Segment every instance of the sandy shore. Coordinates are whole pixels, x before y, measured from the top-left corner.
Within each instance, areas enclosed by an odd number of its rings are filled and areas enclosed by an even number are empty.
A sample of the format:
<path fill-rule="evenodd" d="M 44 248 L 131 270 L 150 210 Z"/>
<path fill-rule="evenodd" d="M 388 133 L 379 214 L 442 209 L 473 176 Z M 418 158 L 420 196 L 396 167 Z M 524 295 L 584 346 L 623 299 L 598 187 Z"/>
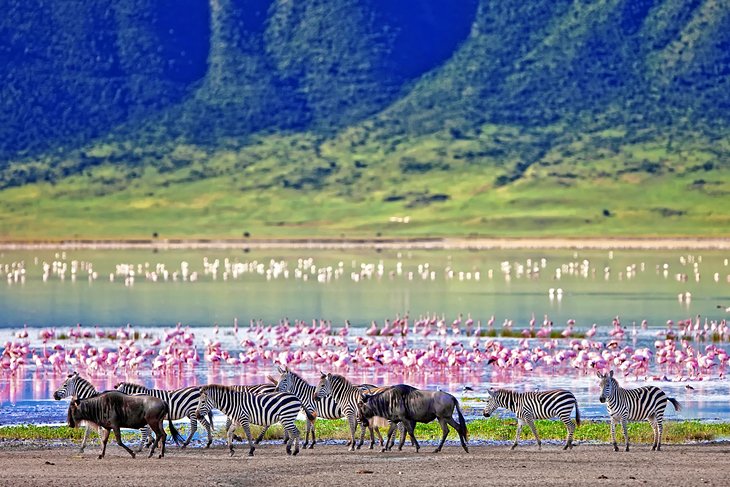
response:
<path fill-rule="evenodd" d="M 418 454 L 408 445 L 402 453 L 369 451 L 348 452 L 344 445 L 319 445 L 313 450 L 302 451 L 297 457 L 288 457 L 280 444 L 261 445 L 253 458 L 246 457 L 245 448 L 237 448 L 235 457 L 229 457 L 225 448 L 220 446 L 209 450 L 169 448 L 165 459 L 138 457 L 134 459 L 111 441 L 105 459 L 97 460 L 99 446 L 93 443 L 82 456 L 69 446 L 47 448 L 22 445 L 0 445 L 0 485 L 49 486 L 143 485 L 284 485 L 310 486 L 327 485 L 482 485 L 583 485 L 587 486 L 622 485 L 682 485 L 728 485 L 727 463 L 730 445 L 667 445 L 662 452 L 652 452 L 647 445 L 635 445 L 631 452 L 614 453 L 609 445 L 580 445 L 566 453 L 557 446 L 548 444 L 539 452 L 533 444 L 511 451 L 505 446 L 473 446 L 468 455 L 456 446 L 446 446 L 441 454 L 431 454 L 432 446 L 425 447 Z"/>
<path fill-rule="evenodd" d="M 164 250 L 185 249 L 383 249 L 409 249 L 438 250 L 461 249 L 483 250 L 502 249 L 585 249 L 608 250 L 614 249 L 675 250 L 730 250 L 730 238 L 687 238 L 404 238 L 348 239 L 327 238 L 315 239 L 211 239 L 69 240 L 45 241 L 8 241 L 0 242 L 0 250 L 65 249 L 154 249 Z"/>

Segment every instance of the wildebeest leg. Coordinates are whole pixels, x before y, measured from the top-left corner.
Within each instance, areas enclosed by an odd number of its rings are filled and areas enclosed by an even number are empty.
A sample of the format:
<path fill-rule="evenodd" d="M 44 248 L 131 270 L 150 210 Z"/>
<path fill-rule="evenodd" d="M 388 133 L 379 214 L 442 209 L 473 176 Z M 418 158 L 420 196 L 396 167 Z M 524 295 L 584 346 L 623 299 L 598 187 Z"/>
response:
<path fill-rule="evenodd" d="M 187 439 L 186 439 L 181 447 L 181 449 L 185 449 L 188 445 L 192 439 L 197 429 L 197 424 L 198 422 L 195 415 L 195 412 L 191 412 L 188 416 L 191 422 L 190 433 Z"/>
<path fill-rule="evenodd" d="M 98 459 L 100 459 L 104 458 L 107 444 L 110 432 L 110 430 L 106 429 L 105 428 L 101 435 L 102 445 L 102 451 L 100 455 L 99 454 Z"/>
<path fill-rule="evenodd" d="M 381 433 L 379 427 L 373 427 L 375 428 L 371 428 L 371 443 L 369 449 L 374 449 L 375 440 L 374 435 L 375 437 L 374 432 L 378 436 L 381 447 L 382 447 L 384 441 Z"/>
<path fill-rule="evenodd" d="M 459 436 L 460 441 L 462 446 L 464 450 L 468 453 L 468 447 L 466 443 L 466 438 L 462 432 L 462 426 L 450 417 L 446 418 L 446 422 L 456 430 Z"/>
<path fill-rule="evenodd" d="M 122 447 L 134 458 L 136 457 L 136 454 L 122 442 L 121 433 L 121 431 L 119 427 L 115 427 L 114 430 L 116 440 L 118 444 Z"/>
<path fill-rule="evenodd" d="M 242 423 L 242 426 L 246 435 L 246 437 L 248 441 L 250 449 L 249 452 L 248 456 L 253 456 L 254 454 L 255 447 L 253 441 L 252 442 L 252 437 L 250 429 L 250 424 L 248 420 L 247 420 Z"/>
<path fill-rule="evenodd" d="M 160 453 L 158 458 L 164 458 L 166 439 L 166 433 L 164 429 L 163 422 L 165 420 L 160 420 L 159 423 L 154 422 L 150 423 L 150 427 L 154 432 L 155 436 L 155 440 L 151 448 L 148 458 L 152 456 L 154 452 L 156 447 L 160 447 Z"/>
<path fill-rule="evenodd" d="M 414 431 L 415 425 L 415 421 L 409 420 L 404 420 L 403 422 L 406 429 L 416 449 L 417 454 L 420 450 L 420 446 L 415 436 Z"/>
<path fill-rule="evenodd" d="M 391 422 L 388 431 L 385 444 L 383 446 L 382 444 L 381 453 L 386 451 L 389 450 L 389 446 L 392 446 L 391 440 L 393 436 L 397 423 L 395 422 Z"/>
<path fill-rule="evenodd" d="M 442 431 L 442 438 L 440 443 L 436 449 L 435 448 L 434 453 L 436 453 L 440 452 L 444 444 L 449 432 L 449 429 L 447 424 L 444 418 L 439 418 L 438 421 L 441 427 Z"/>

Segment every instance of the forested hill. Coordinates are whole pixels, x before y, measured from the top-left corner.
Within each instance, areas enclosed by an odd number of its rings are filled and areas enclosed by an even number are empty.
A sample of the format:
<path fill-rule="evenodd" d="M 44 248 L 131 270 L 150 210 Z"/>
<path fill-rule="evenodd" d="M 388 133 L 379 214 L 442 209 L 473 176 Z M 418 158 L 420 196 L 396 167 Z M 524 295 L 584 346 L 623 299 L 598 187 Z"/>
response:
<path fill-rule="evenodd" d="M 61 184 L 68 178 L 85 174 L 94 196 L 102 197 L 128 189 L 129 183 L 152 170 L 166 186 L 246 173 L 246 183 L 236 185 L 236 192 L 266 189 L 305 191 L 327 189 L 332 196 L 356 203 L 372 197 L 401 209 L 427 207 L 459 198 L 434 182 L 481 176 L 483 188 L 499 188 L 542 178 L 569 187 L 577 180 L 643 175 L 687 176 L 693 188 L 713 198 L 727 193 L 724 176 L 730 165 L 730 3 L 726 0 L 245 0 L 1 0 L 0 31 L 0 189 L 46 183 Z M 394 188 L 398 174 L 421 182 L 407 190 Z M 669 207 L 670 216 L 686 211 Z"/>

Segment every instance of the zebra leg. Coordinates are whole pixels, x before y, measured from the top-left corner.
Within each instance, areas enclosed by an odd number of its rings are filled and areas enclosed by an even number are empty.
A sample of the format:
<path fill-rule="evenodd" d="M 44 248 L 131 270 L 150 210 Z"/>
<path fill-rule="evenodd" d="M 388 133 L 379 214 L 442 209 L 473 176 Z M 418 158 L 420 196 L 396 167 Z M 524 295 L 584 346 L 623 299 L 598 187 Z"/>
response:
<path fill-rule="evenodd" d="M 406 430 L 404 425 L 402 422 L 397 424 L 397 429 L 400 433 L 400 440 L 398 450 L 402 451 L 404 445 L 406 440 Z M 395 435 L 393 438 L 393 444 L 391 444 L 391 449 L 395 441 Z"/>
<path fill-rule="evenodd" d="M 267 431 L 268 431 L 269 425 L 265 425 L 260 434 L 258 435 L 254 441 L 254 442 L 257 446 L 263 439 Z"/>
<path fill-rule="evenodd" d="M 647 419 L 652 428 L 653 433 L 653 437 L 652 451 L 658 450 L 659 445 L 659 439 L 658 424 L 656 416 L 652 416 Z"/>
<path fill-rule="evenodd" d="M 520 437 L 523 425 L 523 420 L 520 418 L 518 418 L 518 422 L 517 426 L 516 435 L 514 443 L 511 448 L 511 450 L 514 450 L 518 445 L 518 441 Z"/>
<path fill-rule="evenodd" d="M 625 450 L 627 453 L 629 450 L 629 438 L 627 428 L 627 420 L 623 418 L 621 422 L 622 426 L 623 434 L 624 434 L 626 447 Z"/>
<path fill-rule="evenodd" d="M 444 418 L 439 418 L 439 423 L 441 427 L 442 431 L 442 438 L 440 443 L 436 449 L 435 448 L 434 453 L 436 453 L 440 452 L 443 446 L 448 435 L 449 429 L 447 424 Z"/>
<path fill-rule="evenodd" d="M 538 447 L 538 450 L 541 450 L 541 441 L 538 434 L 536 427 L 533 420 L 531 418 L 527 420 L 527 423 L 532 432 L 536 439 Z"/>
<path fill-rule="evenodd" d="M 233 423 L 230 417 L 228 417 L 226 421 L 225 427 L 225 431 L 229 431 Z M 232 440 L 239 442 L 243 442 L 243 438 L 238 435 L 234 433 L 232 437 Z M 235 427 L 234 430 L 235 432 Z"/>
<path fill-rule="evenodd" d="M 134 459 L 136 457 L 135 453 L 122 442 L 121 435 L 121 431 L 119 427 L 115 427 L 114 430 L 116 440 L 119 446 L 123 447 Z"/>
<path fill-rule="evenodd" d="M 610 424 L 611 435 L 613 447 L 615 452 L 619 451 L 616 439 L 616 422 L 614 418 L 612 416 Z"/>
<path fill-rule="evenodd" d="M 88 424 L 85 426 L 85 430 L 81 445 L 79 451 L 79 453 L 83 453 L 86 445 L 90 427 Z M 99 430 L 99 435 L 101 436 L 101 432 Z M 101 427 L 98 429 L 101 430 Z"/>
<path fill-rule="evenodd" d="M 287 435 L 290 439 L 288 443 L 286 448 L 287 454 L 296 456 L 299 452 L 299 444 L 300 436 L 299 431 L 292 420 L 289 424 L 285 425 L 285 430 L 288 434 Z M 294 450 L 292 453 L 291 446 L 292 441 L 294 444 Z"/>
<path fill-rule="evenodd" d="M 228 426 L 227 433 L 227 442 L 231 457 L 234 453 L 233 445 L 234 433 L 234 432 L 236 424 L 231 421 L 230 421 Z"/>
<path fill-rule="evenodd" d="M 309 444 L 309 449 L 313 449 L 316 441 L 315 434 L 315 426 L 316 418 L 311 421 L 311 433 L 312 441 L 310 445 Z M 305 444 L 306 446 L 306 441 Z"/>
<path fill-rule="evenodd" d="M 657 446 L 656 451 L 660 451 L 661 447 L 662 440 L 663 434 L 663 418 L 657 418 L 657 429 L 658 435 Z"/>
<path fill-rule="evenodd" d="M 252 437 L 250 429 L 250 425 L 248 421 L 245 421 L 242 425 L 248 441 L 250 449 L 248 455 L 253 457 L 255 448 L 253 441 L 252 442 Z"/>
<path fill-rule="evenodd" d="M 567 436 L 566 443 L 563 450 L 572 449 L 573 445 L 573 437 L 576 426 L 572 419 L 568 418 L 569 419 L 563 421 L 566 426 L 567 430 Z"/>
<path fill-rule="evenodd" d="M 208 441 L 205 448 L 209 448 L 212 443 L 213 435 L 212 427 L 210 423 L 204 417 L 197 420 L 206 428 Z"/>
<path fill-rule="evenodd" d="M 186 439 L 181 447 L 181 449 L 185 449 L 188 445 L 192 439 L 197 429 L 197 424 L 198 422 L 195 416 L 195 414 L 193 410 L 188 416 L 190 420 L 191 424 L 190 429 L 190 433 L 187 439 Z"/>
<path fill-rule="evenodd" d="M 355 451 L 355 447 L 356 441 L 355 437 L 357 425 L 356 419 L 354 415 L 348 415 L 348 420 L 350 428 L 351 436 L 351 442 L 350 446 L 349 451 Z"/>
<path fill-rule="evenodd" d="M 98 459 L 100 459 L 104 458 L 107 444 L 110 432 L 110 430 L 106 429 L 105 428 L 102 434 L 101 433 L 102 447 L 102 451 L 100 455 L 99 454 Z"/>
<path fill-rule="evenodd" d="M 371 436 L 371 442 L 374 442 L 374 439 L 373 428 L 363 420 L 359 423 L 361 432 L 360 437 L 359 443 L 358 443 L 356 448 L 357 450 L 361 449 L 362 445 L 364 444 L 364 440 L 366 429 L 366 427 L 369 431 Z"/>

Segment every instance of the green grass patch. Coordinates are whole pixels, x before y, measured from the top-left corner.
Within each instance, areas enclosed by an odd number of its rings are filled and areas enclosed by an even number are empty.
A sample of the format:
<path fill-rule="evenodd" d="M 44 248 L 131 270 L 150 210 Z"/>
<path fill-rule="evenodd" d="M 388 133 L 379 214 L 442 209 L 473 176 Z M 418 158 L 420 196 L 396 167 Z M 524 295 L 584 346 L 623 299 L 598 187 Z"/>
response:
<path fill-rule="evenodd" d="M 667 421 L 664 430 L 664 443 L 680 443 L 714 441 L 730 437 L 730 423 L 704 423 L 697 421 Z M 80 440 L 83 436 L 83 428 L 72 429 L 66 426 L 50 426 L 19 425 L 0 427 L 0 440 Z M 513 441 L 516 433 L 517 420 L 494 418 L 476 419 L 468 423 L 469 437 L 472 440 Z M 576 441 L 592 441 L 606 443 L 610 442 L 610 427 L 608 422 L 585 421 L 576 429 L 575 437 Z M 350 435 L 349 427 L 345 420 L 318 420 L 316 424 L 317 438 L 321 440 L 349 440 Z M 535 423 L 542 440 L 565 440 L 566 428 L 560 421 L 542 420 Z M 650 425 L 646 422 L 631 422 L 628 428 L 631 443 L 652 443 L 653 435 Z M 441 430 L 437 421 L 427 424 L 417 424 L 416 437 L 420 440 L 441 440 Z M 270 427 L 265 437 L 266 441 L 283 438 L 283 428 L 278 424 Z M 520 440 L 534 440 L 531 431 L 525 426 Z M 181 424 L 178 429 L 184 437 L 188 434 L 188 425 Z M 305 430 L 305 421 L 296 421 L 303 438 Z M 620 426 L 617 430 L 617 439 L 620 444 L 624 440 Z M 127 440 L 139 436 L 126 430 L 124 436 Z M 458 440 L 457 433 L 451 430 L 447 439 Z M 252 426 L 251 430 L 254 437 L 262 430 L 257 426 Z M 218 438 L 225 438 L 224 433 L 219 428 L 214 435 Z M 92 429 L 89 437 L 97 437 L 96 432 Z M 237 433 L 243 436 L 243 431 L 239 429 Z M 359 438 L 359 427 L 355 438 Z"/>

